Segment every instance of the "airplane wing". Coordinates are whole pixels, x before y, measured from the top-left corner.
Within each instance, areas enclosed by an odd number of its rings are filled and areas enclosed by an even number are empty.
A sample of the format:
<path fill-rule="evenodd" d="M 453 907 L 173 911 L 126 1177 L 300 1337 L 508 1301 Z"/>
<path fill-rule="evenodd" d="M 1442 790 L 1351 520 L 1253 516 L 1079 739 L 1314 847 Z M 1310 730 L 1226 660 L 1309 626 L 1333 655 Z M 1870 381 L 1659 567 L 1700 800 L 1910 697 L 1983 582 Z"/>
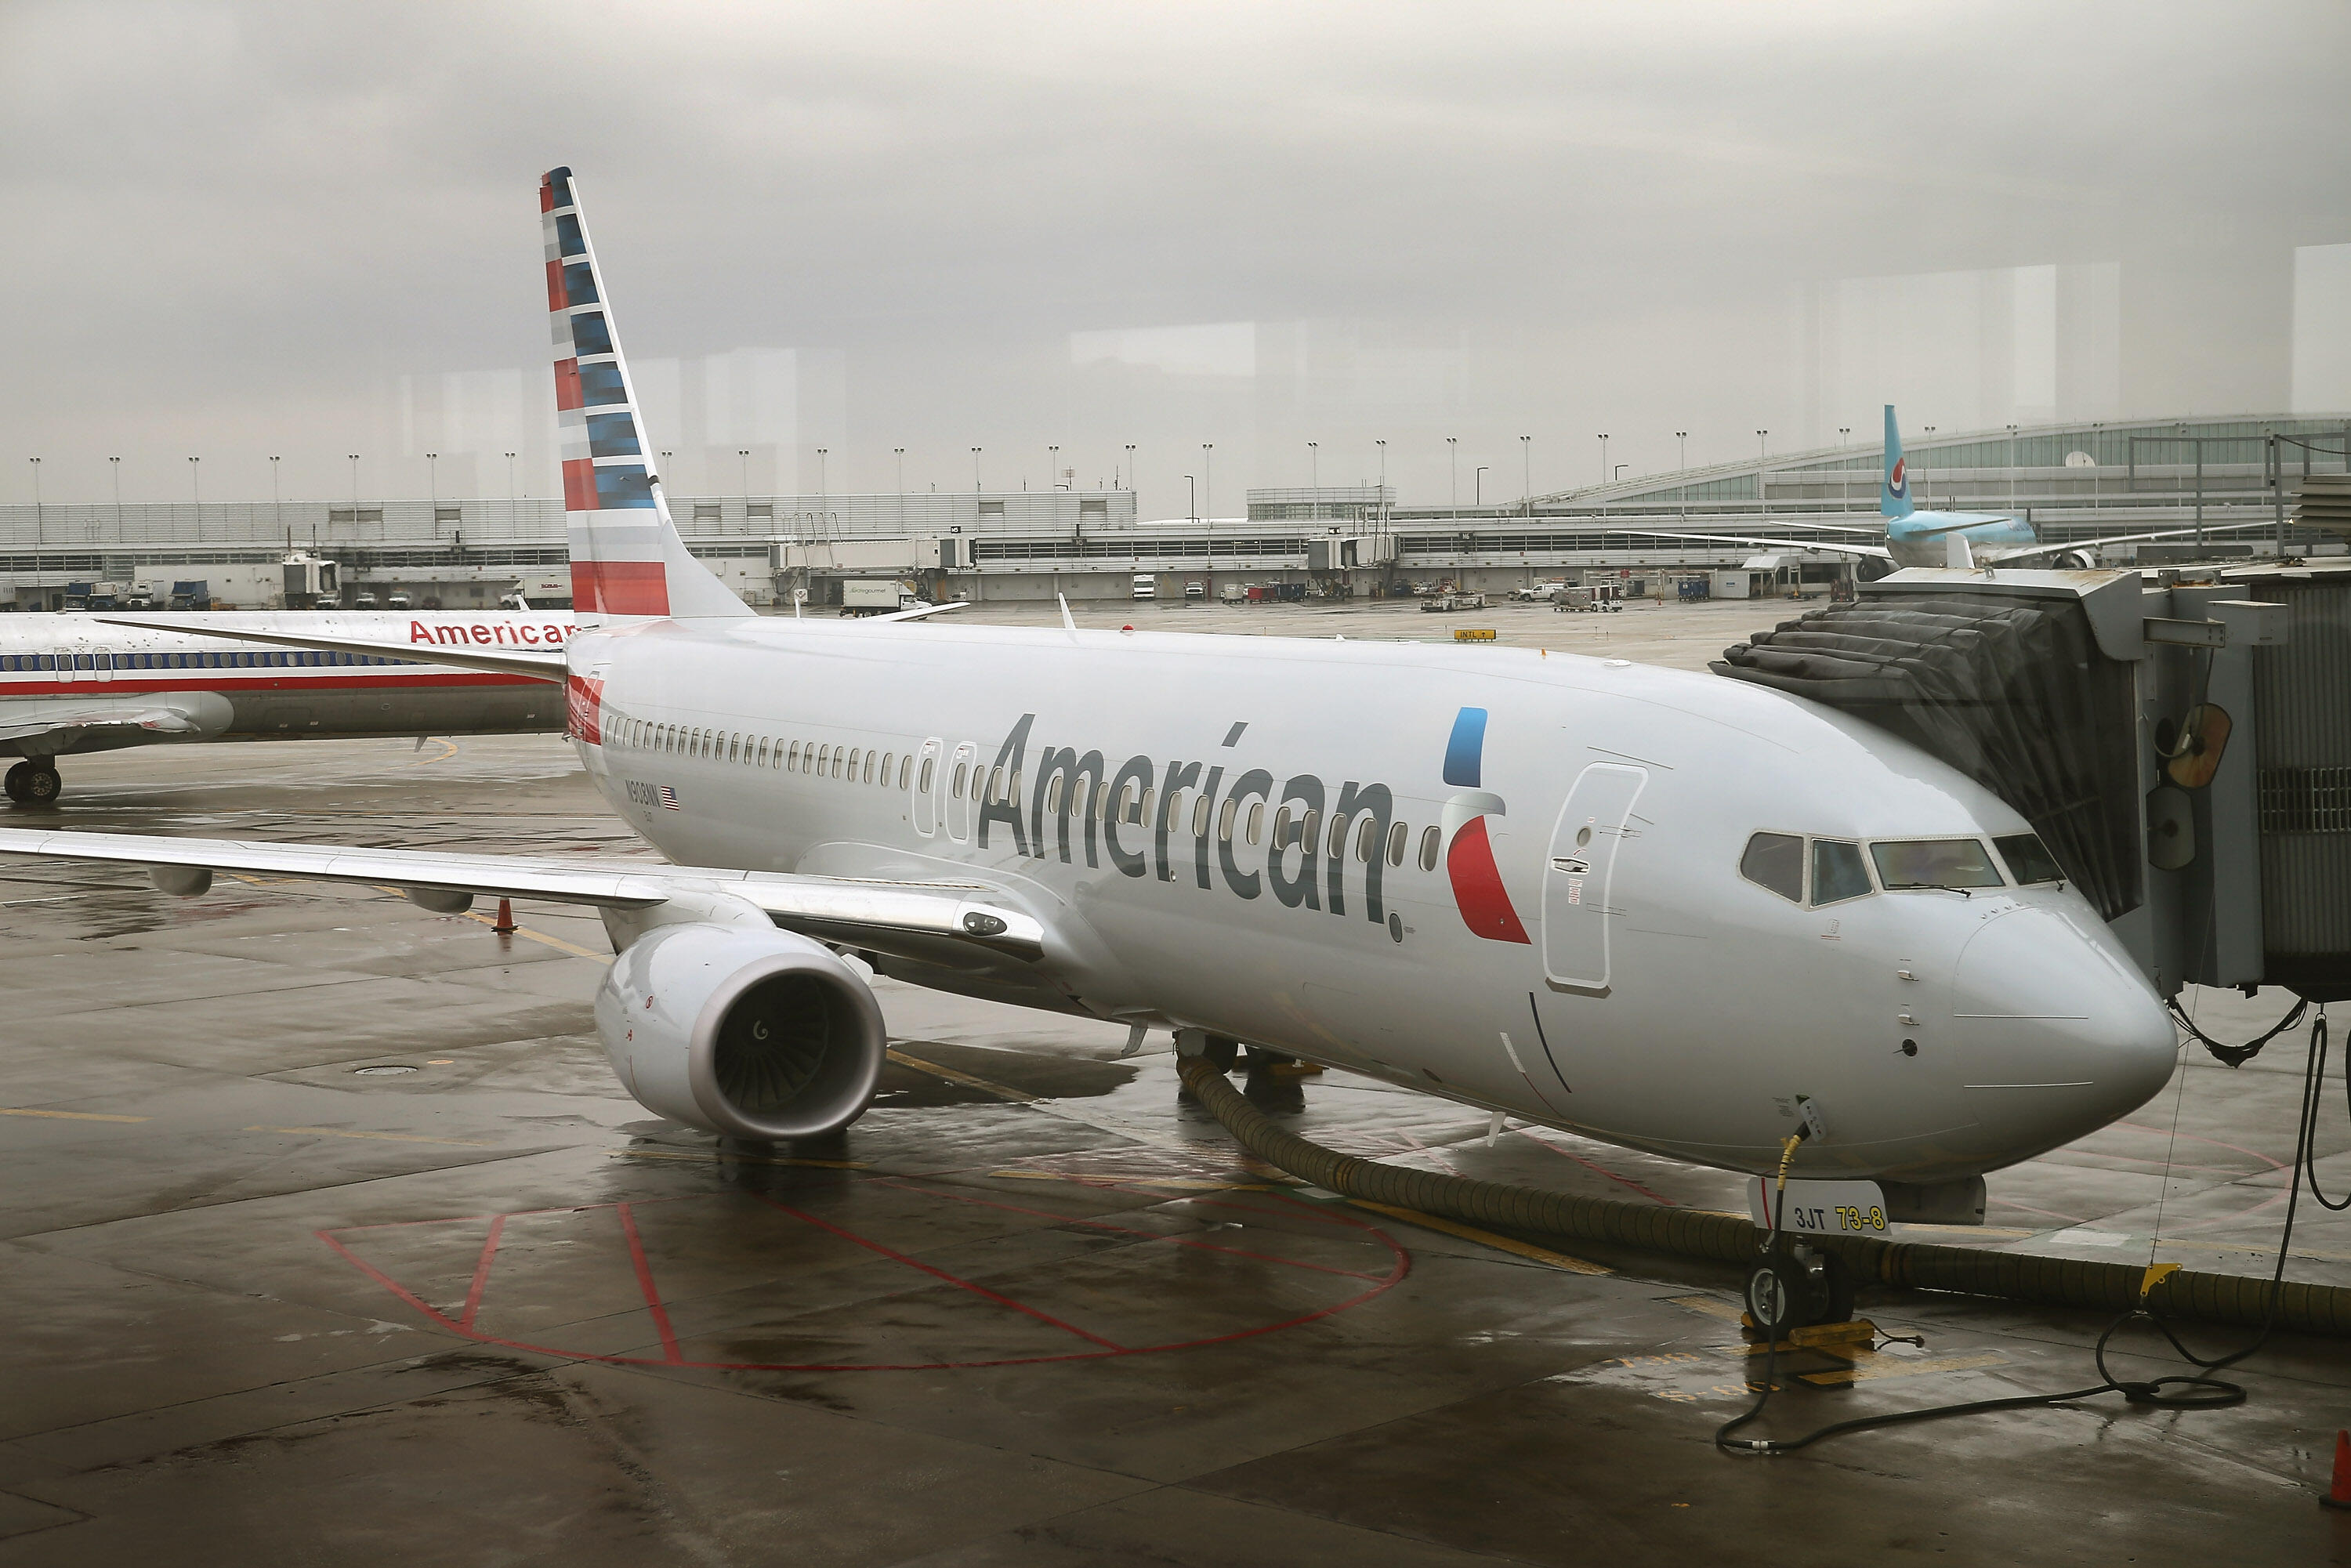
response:
<path fill-rule="evenodd" d="M 494 648 L 471 644 L 462 647 L 436 643 L 427 646 L 376 642 L 306 633 L 297 634 L 197 626 L 173 622 L 99 617 L 103 623 L 220 639 L 343 653 L 459 668 L 471 668 L 559 683 L 566 679 L 565 655 L 559 648 L 542 650 L 509 646 Z"/>
<path fill-rule="evenodd" d="M 1618 529 L 1611 528 L 1608 532 L 1622 532 L 1646 538 L 1697 540 L 1710 543 L 1735 543 L 1792 552 L 1813 550 L 1885 559 L 1892 559 L 1890 549 L 1881 545 L 1865 545 L 1709 533 L 1685 533 L 1642 528 Z"/>
<path fill-rule="evenodd" d="M 2190 528 L 2119 536 L 2109 536 L 2055 544 L 2044 544 L 1985 553 L 1978 557 L 1979 564 L 2001 564 L 2040 556 L 2059 554 L 2080 549 L 2094 550 L 2105 546 L 2196 537 L 2199 530 Z M 2276 525 L 2273 518 L 2255 522 L 2207 525 L 2200 532 L 2206 536 L 2221 533 L 2273 529 Z"/>
<path fill-rule="evenodd" d="M 0 829 L 0 854 L 106 862 L 496 897 L 516 897 L 623 910 L 645 909 L 679 898 L 724 894 L 755 906 L 781 927 L 846 946 L 869 947 L 929 962 L 971 960 L 984 953 L 1030 960 L 1043 956 L 1044 925 L 1031 915 L 987 900 L 992 890 L 977 883 L 901 882 L 810 876 L 622 861 L 570 861 L 323 845 Z"/>
<path fill-rule="evenodd" d="M 134 727 L 160 736 L 203 735 L 225 729 L 233 716 L 225 700 L 214 693 L 152 693 L 115 698 L 102 696 L 13 699 L 0 703 L 0 741 L 18 741 L 59 731 Z"/>

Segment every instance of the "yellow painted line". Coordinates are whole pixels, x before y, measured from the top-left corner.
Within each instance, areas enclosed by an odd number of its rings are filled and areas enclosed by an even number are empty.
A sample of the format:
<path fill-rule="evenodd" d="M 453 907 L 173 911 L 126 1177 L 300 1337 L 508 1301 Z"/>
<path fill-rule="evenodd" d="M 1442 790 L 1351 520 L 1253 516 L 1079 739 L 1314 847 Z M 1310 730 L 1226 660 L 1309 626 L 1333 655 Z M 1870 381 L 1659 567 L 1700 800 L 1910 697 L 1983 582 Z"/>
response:
<path fill-rule="evenodd" d="M 138 1115 L 85 1113 L 34 1108 L 0 1108 L 0 1114 L 20 1116 L 126 1124 L 136 1124 L 150 1121 L 149 1117 Z"/>
<path fill-rule="evenodd" d="M 440 755 L 411 763 L 405 766 L 413 767 L 430 766 L 447 759 L 457 754 L 458 748 L 453 741 L 433 737 L 445 748 Z"/>
<path fill-rule="evenodd" d="M 362 1140 L 402 1142 L 442 1145 L 487 1148 L 498 1145 L 485 1142 L 441 1139 L 423 1135 L 332 1129 L 319 1127 L 256 1125 L 244 1128 L 246 1132 L 262 1132 L 298 1135 L 315 1135 Z"/>
<path fill-rule="evenodd" d="M 1873 1355 L 1853 1368 L 1797 1375 L 1801 1380 L 1816 1385 L 1841 1385 L 1855 1383 L 1976 1369 L 2010 1364 L 2007 1356 L 1997 1352 L 1979 1354 L 1923 1359 Z"/>
<path fill-rule="evenodd" d="M 1590 1275 L 1611 1275 L 1614 1270 L 1437 1217 L 1399 1207 L 1357 1199 L 1347 1199 L 1352 1206 L 1392 1217 L 1417 1226 L 1452 1235 L 1571 1272 Z"/>
<path fill-rule="evenodd" d="M 515 934 L 569 955 L 590 959 L 609 966 L 614 961 L 614 955 L 599 953 L 533 929 L 517 925 Z M 465 917 L 488 926 L 496 926 L 494 915 L 469 911 Z"/>
<path fill-rule="evenodd" d="M 1041 1103 L 1042 1097 L 996 1083 L 962 1071 L 917 1059 L 894 1049 L 891 1049 L 886 1052 L 888 1060 L 954 1082 L 977 1089 L 1015 1103 L 1033 1104 Z"/>
<path fill-rule="evenodd" d="M 1063 1181 L 1074 1183 L 1115 1183 L 1121 1185 L 1162 1187 L 1187 1191 L 1269 1191 L 1274 1189 L 1264 1184 L 1237 1183 L 1211 1179 L 1135 1176 L 1100 1173 L 1070 1174 L 1037 1171 L 1006 1169 L 987 1173 L 991 1178 Z"/>
<path fill-rule="evenodd" d="M 1709 1296 L 1693 1295 L 1668 1299 L 1669 1302 L 1708 1316 L 1733 1322 L 1740 1322 L 1744 1316 L 1743 1309 L 1737 1305 Z"/>
<path fill-rule="evenodd" d="M 863 1162 L 728 1154 L 716 1152 L 709 1154 L 683 1151 L 631 1149 L 608 1151 L 608 1157 L 674 1160 L 710 1164 L 752 1163 L 769 1166 L 852 1170 L 872 1169 L 869 1163 Z"/>

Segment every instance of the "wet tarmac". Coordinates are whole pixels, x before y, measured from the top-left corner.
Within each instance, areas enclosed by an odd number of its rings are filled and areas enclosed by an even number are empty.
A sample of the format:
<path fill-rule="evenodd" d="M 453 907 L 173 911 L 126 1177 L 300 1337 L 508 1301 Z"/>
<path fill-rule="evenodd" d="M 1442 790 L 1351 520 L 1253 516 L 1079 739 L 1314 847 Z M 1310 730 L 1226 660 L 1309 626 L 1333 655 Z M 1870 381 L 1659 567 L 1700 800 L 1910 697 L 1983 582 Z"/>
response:
<path fill-rule="evenodd" d="M 655 1120 L 622 1093 L 592 1038 L 589 1003 L 609 948 L 592 916 L 526 904 L 515 936 L 372 890 L 225 877 L 203 901 L 167 899 L 118 869 L 6 862 L 0 891 L 0 1564 L 264 1562 L 1311 1564 L 1648 1562 L 2324 1563 L 2351 1560 L 2351 1517 L 2320 1510 L 2337 1427 L 2351 1423 L 2351 1344 L 2279 1337 L 2237 1373 L 2252 1397 L 2232 1410 L 2157 1414 L 2103 1400 L 1857 1435 L 1772 1460 L 1724 1458 L 1709 1437 L 1751 1397 L 1729 1270 L 1440 1229 L 1332 1199 L 1255 1166 L 1177 1092 L 1164 1036 L 1123 1061 L 1124 1030 L 879 984 L 896 1049 L 874 1110 L 826 1145 L 735 1151 Z M 155 748 L 71 762 L 58 826 L 542 852 L 631 852 L 558 739 Z M 2175 1086 L 2120 1125 L 1994 1178 L 1989 1227 L 1916 1235 L 2088 1259 L 2266 1271 L 2282 1219 L 2304 1040 L 2294 1033 L 2236 1072 L 2189 1053 Z M 1786 1364 L 1764 1430 L 1787 1437 L 1848 1416 L 2090 1385 L 2099 1317 L 1865 1291 L 1865 1315 L 1912 1343 Z M 1245 1087 L 1301 1133 L 1355 1154 L 1644 1202 L 1736 1208 L 1730 1179 L 1534 1128 L 1488 1138 L 1482 1115 L 1343 1075 L 1259 1074 Z M 1766 621 L 1679 606 L 1611 619 L 1680 663 Z M 2351 1224 L 2304 1200 L 2288 1277 L 2351 1284 Z M 2241 1040 L 2283 1009 L 2271 994 L 2194 998 L 2206 1028 Z M 2351 1134 L 2338 1091 L 2319 1143 L 2328 1193 L 2351 1187 Z M 2114 1366 L 2125 1377 L 2178 1370 L 2150 1335 L 2128 1334 Z"/>

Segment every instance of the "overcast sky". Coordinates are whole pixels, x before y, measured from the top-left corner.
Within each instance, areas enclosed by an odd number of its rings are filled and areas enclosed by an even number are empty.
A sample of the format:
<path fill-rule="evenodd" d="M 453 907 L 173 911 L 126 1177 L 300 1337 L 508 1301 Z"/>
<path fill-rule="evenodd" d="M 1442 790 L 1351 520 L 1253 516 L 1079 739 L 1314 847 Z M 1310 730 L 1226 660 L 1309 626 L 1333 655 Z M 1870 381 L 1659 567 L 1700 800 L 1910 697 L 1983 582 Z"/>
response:
<path fill-rule="evenodd" d="M 2058 268 L 2061 350 L 2059 402 L 2125 416 L 2286 405 L 2298 248 L 2351 243 L 2351 26 L 2340 4 L 2278 5 L 57 5 L 0 3 L 0 178 L 5 200 L 0 498 L 31 499 L 31 455 L 48 500 L 104 500 L 116 455 L 125 499 L 186 499 L 194 455 L 207 499 L 267 496 L 274 452 L 289 496 L 347 494 L 356 449 L 368 493 L 423 494 L 422 437 L 399 427 L 400 380 L 530 366 L 537 424 L 546 344 L 535 184 L 549 165 L 577 170 L 621 330 L 636 359 L 789 348 L 840 368 L 840 424 L 770 437 L 831 443 L 829 488 L 891 488 L 901 445 L 909 485 L 971 486 L 975 445 L 989 488 L 1047 484 L 1051 444 L 1090 486 L 1138 447 L 1144 515 L 1177 514 L 1208 442 L 1219 514 L 1238 513 L 1242 485 L 1300 483 L 1359 481 L 1387 463 L 1409 499 L 1439 499 L 1485 464 L 1487 495 L 1585 484 L 1599 475 L 1598 433 L 1636 473 L 1717 460 L 1871 418 L 1897 377 L 1859 366 L 1897 321 L 1906 420 L 1991 419 L 1987 374 L 2037 408 L 2041 322 L 2029 269 Z M 673 489 L 734 488 L 683 458 Z M 1962 287 L 1877 283 L 1932 274 L 1980 275 Z M 522 433 L 435 436 L 486 449 Z"/>

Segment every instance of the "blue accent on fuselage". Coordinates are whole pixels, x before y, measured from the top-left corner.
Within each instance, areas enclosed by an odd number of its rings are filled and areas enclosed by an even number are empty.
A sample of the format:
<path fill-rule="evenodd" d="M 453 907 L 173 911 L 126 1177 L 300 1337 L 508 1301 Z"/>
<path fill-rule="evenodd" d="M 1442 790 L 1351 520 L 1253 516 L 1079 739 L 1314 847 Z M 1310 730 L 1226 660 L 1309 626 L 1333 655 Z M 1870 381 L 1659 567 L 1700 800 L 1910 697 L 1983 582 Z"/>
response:
<path fill-rule="evenodd" d="M 1450 787 L 1473 789 L 1481 788 L 1482 744 L 1489 711 L 1479 707 L 1459 708 L 1447 745 L 1444 766 L 1444 782 Z"/>
<path fill-rule="evenodd" d="M 1964 536 L 1975 550 L 2031 546 L 2039 542 L 2032 527 L 2021 518 L 2009 516 L 1915 511 L 1906 517 L 1887 519 L 1887 546 L 1898 566 L 1941 566 L 1948 558 L 1948 539 L 1954 534 Z"/>

